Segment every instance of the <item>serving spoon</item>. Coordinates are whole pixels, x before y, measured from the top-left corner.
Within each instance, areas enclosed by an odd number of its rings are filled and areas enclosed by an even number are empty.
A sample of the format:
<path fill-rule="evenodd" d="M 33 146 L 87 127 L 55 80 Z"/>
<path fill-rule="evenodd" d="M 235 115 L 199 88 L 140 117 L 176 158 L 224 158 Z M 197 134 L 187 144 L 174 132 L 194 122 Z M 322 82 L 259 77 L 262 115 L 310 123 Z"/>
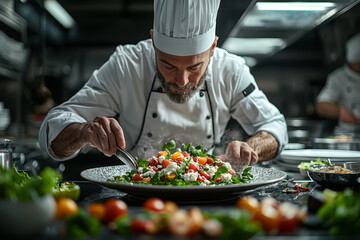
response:
<path fill-rule="evenodd" d="M 133 170 L 137 170 L 139 166 L 137 162 L 132 155 L 125 150 L 121 149 L 122 148 L 117 147 L 117 152 L 115 154 L 116 157 L 126 165 L 132 169 Z"/>

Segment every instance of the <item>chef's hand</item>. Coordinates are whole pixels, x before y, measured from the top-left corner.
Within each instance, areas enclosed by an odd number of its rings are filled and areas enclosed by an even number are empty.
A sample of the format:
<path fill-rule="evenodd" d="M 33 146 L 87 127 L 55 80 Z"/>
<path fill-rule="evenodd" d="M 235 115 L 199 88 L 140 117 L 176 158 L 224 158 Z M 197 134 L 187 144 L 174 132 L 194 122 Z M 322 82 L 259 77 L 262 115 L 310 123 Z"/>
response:
<path fill-rule="evenodd" d="M 357 124 L 359 123 L 359 119 L 354 115 L 352 111 L 343 106 L 339 106 L 339 115 L 340 121 L 345 122 L 343 123 Z"/>
<path fill-rule="evenodd" d="M 245 166 L 253 165 L 257 163 L 259 159 L 258 155 L 253 148 L 248 145 L 248 143 L 239 141 L 231 141 L 227 147 L 225 154 L 223 155 L 218 156 L 218 158 L 226 162 L 228 162 L 232 165 L 236 165 Z"/>
<path fill-rule="evenodd" d="M 117 149 L 116 148 L 117 146 L 123 149 L 126 147 L 125 139 L 124 136 L 123 131 L 118 121 L 113 118 L 109 118 L 98 116 L 91 122 L 86 123 L 82 129 L 82 136 L 85 142 L 89 145 L 95 147 L 102 152 L 107 156 L 110 156 L 116 153 Z"/>

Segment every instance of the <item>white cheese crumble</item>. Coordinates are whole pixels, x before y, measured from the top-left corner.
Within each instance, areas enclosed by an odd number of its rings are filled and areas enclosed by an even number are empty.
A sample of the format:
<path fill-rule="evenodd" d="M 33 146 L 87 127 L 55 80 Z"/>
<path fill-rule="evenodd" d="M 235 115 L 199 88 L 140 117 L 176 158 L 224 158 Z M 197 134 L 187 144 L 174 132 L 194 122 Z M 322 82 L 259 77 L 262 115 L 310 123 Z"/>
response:
<path fill-rule="evenodd" d="M 190 173 L 184 174 L 183 177 L 184 181 L 188 182 L 192 182 L 196 181 L 199 175 L 197 172 L 192 173 L 191 171 Z"/>
<path fill-rule="evenodd" d="M 231 181 L 232 175 L 228 173 L 223 174 L 225 173 L 221 174 L 221 179 L 226 182 L 227 182 Z"/>
<path fill-rule="evenodd" d="M 210 166 L 208 172 L 208 173 L 212 178 L 214 176 L 217 171 L 218 167 L 216 166 Z"/>
<path fill-rule="evenodd" d="M 225 161 L 223 166 L 225 166 L 228 170 L 228 171 L 232 169 L 231 164 L 227 162 L 226 163 Z"/>
<path fill-rule="evenodd" d="M 163 155 L 161 155 L 158 159 L 159 163 L 162 163 L 163 161 L 163 159 L 164 161 L 166 157 Z"/>
<path fill-rule="evenodd" d="M 149 170 L 147 172 L 142 175 L 145 177 L 153 177 L 154 176 L 156 172 L 152 169 L 151 168 L 146 170 Z"/>
<path fill-rule="evenodd" d="M 161 170 L 164 175 L 167 175 L 171 173 L 176 173 L 176 170 L 180 168 L 177 163 L 173 162 L 171 162 L 165 169 Z"/>

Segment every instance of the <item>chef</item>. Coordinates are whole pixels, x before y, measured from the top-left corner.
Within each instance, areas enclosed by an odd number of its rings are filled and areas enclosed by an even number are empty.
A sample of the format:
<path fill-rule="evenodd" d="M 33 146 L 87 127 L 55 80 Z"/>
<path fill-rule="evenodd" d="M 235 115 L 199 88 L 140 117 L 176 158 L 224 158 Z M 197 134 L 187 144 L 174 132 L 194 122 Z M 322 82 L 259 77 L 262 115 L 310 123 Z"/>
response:
<path fill-rule="evenodd" d="M 88 82 L 68 101 L 52 109 L 43 121 L 39 134 L 40 146 L 55 160 L 65 160 L 73 158 L 81 152 L 86 152 L 89 147 L 95 147 L 109 157 L 116 152 L 116 146 L 127 150 L 135 156 L 145 159 L 154 155 L 160 150 L 163 143 L 173 138 L 179 144 L 188 142 L 194 145 L 202 145 L 210 151 L 220 142 L 229 119 L 233 117 L 251 137 L 245 141 L 241 140 L 230 142 L 223 156 L 219 156 L 225 161 L 240 165 L 250 165 L 276 157 L 288 141 L 286 124 L 283 116 L 258 87 L 243 58 L 230 54 L 224 50 L 216 47 L 218 38 L 215 34 L 217 12 L 221 0 L 154 0 L 154 27 L 150 31 L 151 39 L 142 41 L 135 45 L 118 46 L 108 61 L 99 69 L 94 72 Z"/>
<path fill-rule="evenodd" d="M 318 96 L 316 109 L 319 116 L 330 118 L 338 119 L 338 124 L 334 130 L 334 136 L 347 136 L 353 138 L 360 138 L 360 59 L 360 32 L 348 40 L 346 44 L 346 64 L 343 66 L 337 69 L 328 76 L 326 84 Z"/>

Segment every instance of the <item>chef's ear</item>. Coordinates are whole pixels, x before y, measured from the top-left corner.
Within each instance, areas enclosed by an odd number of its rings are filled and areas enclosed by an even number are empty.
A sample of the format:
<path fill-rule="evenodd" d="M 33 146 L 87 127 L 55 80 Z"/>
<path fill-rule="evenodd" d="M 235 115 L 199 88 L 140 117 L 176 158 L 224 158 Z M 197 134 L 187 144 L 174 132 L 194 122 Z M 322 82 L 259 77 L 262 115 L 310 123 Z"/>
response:
<path fill-rule="evenodd" d="M 211 47 L 211 58 L 213 56 L 214 52 L 215 49 L 217 45 L 218 37 L 216 36 L 214 41 Z"/>

